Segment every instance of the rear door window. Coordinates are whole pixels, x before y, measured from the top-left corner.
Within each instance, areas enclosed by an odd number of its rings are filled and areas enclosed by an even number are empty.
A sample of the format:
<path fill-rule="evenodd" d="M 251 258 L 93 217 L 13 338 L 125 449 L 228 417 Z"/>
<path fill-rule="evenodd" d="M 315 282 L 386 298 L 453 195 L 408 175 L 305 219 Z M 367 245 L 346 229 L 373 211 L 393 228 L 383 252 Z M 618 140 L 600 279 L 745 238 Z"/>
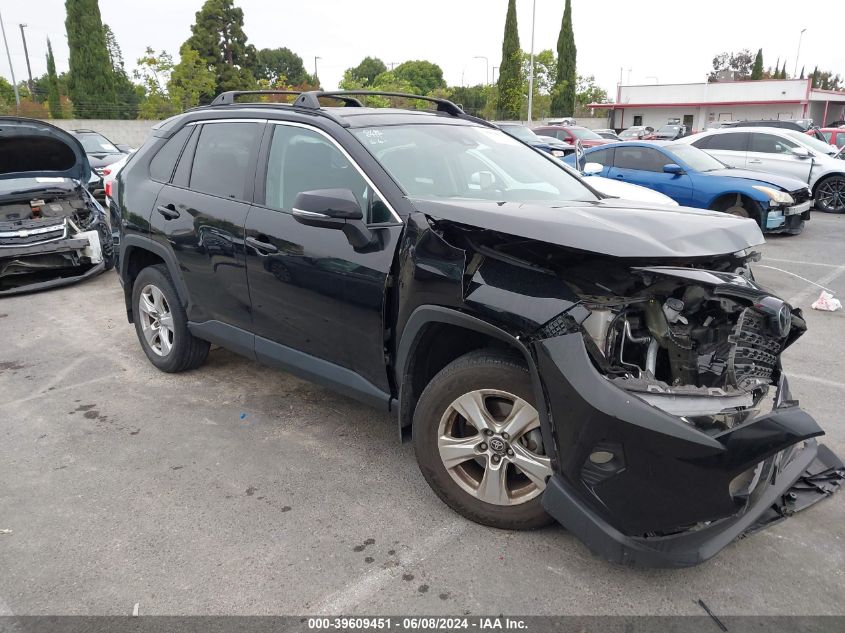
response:
<path fill-rule="evenodd" d="M 715 134 L 709 137 L 706 149 L 711 150 L 734 151 L 744 152 L 748 150 L 749 133 L 725 133 L 723 134 Z M 698 147 L 704 149 L 698 141 L 693 144 Z"/>
<path fill-rule="evenodd" d="M 247 180 L 252 180 L 254 175 L 254 155 L 262 124 L 247 122 L 226 122 L 224 123 L 207 123 L 202 126 L 194 154 L 189 184 L 189 188 L 196 191 L 229 199 L 245 199 Z"/>
<path fill-rule="evenodd" d="M 598 151 L 592 152 L 586 155 L 585 160 L 588 162 L 598 163 L 605 166 L 613 166 L 613 149 L 604 149 Z"/>

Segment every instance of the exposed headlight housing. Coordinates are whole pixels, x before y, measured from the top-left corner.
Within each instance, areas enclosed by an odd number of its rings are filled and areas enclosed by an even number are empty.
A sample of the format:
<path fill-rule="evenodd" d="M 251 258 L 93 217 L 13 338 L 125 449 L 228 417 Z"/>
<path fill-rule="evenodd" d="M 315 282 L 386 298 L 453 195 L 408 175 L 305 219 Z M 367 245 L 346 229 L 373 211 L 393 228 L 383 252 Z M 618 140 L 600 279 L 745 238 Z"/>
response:
<path fill-rule="evenodd" d="M 754 185 L 753 188 L 763 193 L 769 197 L 771 203 L 775 204 L 790 205 L 794 203 L 794 200 L 789 193 L 775 189 L 771 187 L 758 185 Z"/>

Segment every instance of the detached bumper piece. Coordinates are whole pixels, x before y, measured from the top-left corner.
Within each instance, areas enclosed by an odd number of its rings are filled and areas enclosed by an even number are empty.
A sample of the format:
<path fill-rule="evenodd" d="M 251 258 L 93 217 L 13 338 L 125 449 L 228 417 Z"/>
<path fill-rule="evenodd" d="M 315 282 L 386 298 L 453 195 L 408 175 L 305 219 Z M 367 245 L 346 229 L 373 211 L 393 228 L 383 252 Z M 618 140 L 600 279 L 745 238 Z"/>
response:
<path fill-rule="evenodd" d="M 104 270 L 105 266 L 103 259 L 98 230 L 93 230 L 80 233 L 72 237 L 34 244 L 0 247 L 0 296 L 5 296 L 33 292 L 78 282 L 98 274 Z"/>
<path fill-rule="evenodd" d="M 792 398 L 785 377 L 781 376 L 771 413 L 751 415 L 731 428 L 702 430 L 684 419 L 652 406 L 639 397 L 614 385 L 593 366 L 580 334 L 567 334 L 533 342 L 550 407 L 556 452 L 556 473 L 548 482 L 542 501 L 546 510 L 599 557 L 624 565 L 650 567 L 687 567 L 708 560 L 734 540 L 780 520 L 832 494 L 840 487 L 845 471 L 841 460 L 814 439 L 824 432 Z"/>

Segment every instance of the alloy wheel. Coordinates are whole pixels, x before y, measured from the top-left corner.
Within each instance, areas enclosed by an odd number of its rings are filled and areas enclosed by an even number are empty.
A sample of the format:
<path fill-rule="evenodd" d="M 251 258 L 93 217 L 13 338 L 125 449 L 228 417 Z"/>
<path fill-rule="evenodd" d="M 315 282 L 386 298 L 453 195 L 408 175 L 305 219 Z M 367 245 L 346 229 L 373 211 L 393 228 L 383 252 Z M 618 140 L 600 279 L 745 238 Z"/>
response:
<path fill-rule="evenodd" d="M 139 313 L 143 335 L 149 347 L 159 356 L 168 356 L 175 342 L 175 334 L 173 322 L 173 316 L 167 301 L 162 291 L 156 285 L 148 284 L 141 291 L 139 301 Z"/>
<path fill-rule="evenodd" d="M 822 210 L 837 213 L 845 211 L 845 178 L 833 177 L 822 182 L 818 187 L 816 194 L 816 202 Z"/>
<path fill-rule="evenodd" d="M 517 505 L 537 497 L 545 488 L 547 478 L 552 475 L 550 459 L 545 455 L 537 410 L 523 399 L 504 391 L 485 389 L 465 393 L 451 403 L 442 417 L 438 429 L 438 449 L 443 464 L 454 481 L 465 491 L 481 501 L 495 505 Z"/>

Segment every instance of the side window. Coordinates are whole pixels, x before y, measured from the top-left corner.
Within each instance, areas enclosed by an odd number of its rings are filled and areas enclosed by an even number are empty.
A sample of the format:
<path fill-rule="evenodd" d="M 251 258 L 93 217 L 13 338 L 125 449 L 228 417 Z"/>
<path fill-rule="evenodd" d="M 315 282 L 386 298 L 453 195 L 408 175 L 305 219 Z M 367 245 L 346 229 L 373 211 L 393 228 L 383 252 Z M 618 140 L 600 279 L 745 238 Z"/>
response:
<path fill-rule="evenodd" d="M 692 145 L 698 148 L 703 150 L 710 149 L 712 141 L 717 135 L 709 135 L 711 136 L 706 136 L 693 142 Z"/>
<path fill-rule="evenodd" d="M 614 163 L 617 168 L 623 168 L 655 172 L 662 172 L 664 165 L 672 161 L 655 149 L 640 147 L 616 147 Z"/>
<path fill-rule="evenodd" d="M 751 135 L 751 143 L 749 151 L 755 152 L 777 154 L 786 154 L 790 153 L 792 148 L 798 147 L 798 144 L 774 135 L 761 133 L 755 133 Z"/>
<path fill-rule="evenodd" d="M 202 126 L 194 155 L 189 185 L 192 190 L 231 199 L 243 199 L 252 157 L 261 127 L 260 123 L 228 122 L 226 123 L 207 123 Z"/>
<path fill-rule="evenodd" d="M 150 162 L 150 177 L 154 180 L 166 183 L 170 181 L 177 161 L 188 138 L 193 130 L 193 126 L 185 126 L 169 139 L 164 144 Z"/>
<path fill-rule="evenodd" d="M 833 133 L 832 131 L 823 131 L 822 134 L 826 142 L 830 143 Z"/>
<path fill-rule="evenodd" d="M 734 151 L 747 151 L 748 147 L 748 142 L 750 134 L 746 133 L 726 133 L 724 134 L 715 134 L 712 136 L 707 149 L 713 150 Z"/>
<path fill-rule="evenodd" d="M 305 191 L 324 189 L 348 189 L 355 195 L 364 213 L 366 223 L 390 222 L 393 218 L 388 208 L 367 183 L 355 167 L 333 143 L 315 131 L 288 125 L 275 125 L 268 158 L 265 192 L 265 205 L 276 210 L 290 211 L 298 194 Z"/>
<path fill-rule="evenodd" d="M 612 166 L 613 162 L 613 149 L 604 149 L 589 153 L 586 156 L 586 162 L 591 162 L 598 163 L 605 166 Z"/>

